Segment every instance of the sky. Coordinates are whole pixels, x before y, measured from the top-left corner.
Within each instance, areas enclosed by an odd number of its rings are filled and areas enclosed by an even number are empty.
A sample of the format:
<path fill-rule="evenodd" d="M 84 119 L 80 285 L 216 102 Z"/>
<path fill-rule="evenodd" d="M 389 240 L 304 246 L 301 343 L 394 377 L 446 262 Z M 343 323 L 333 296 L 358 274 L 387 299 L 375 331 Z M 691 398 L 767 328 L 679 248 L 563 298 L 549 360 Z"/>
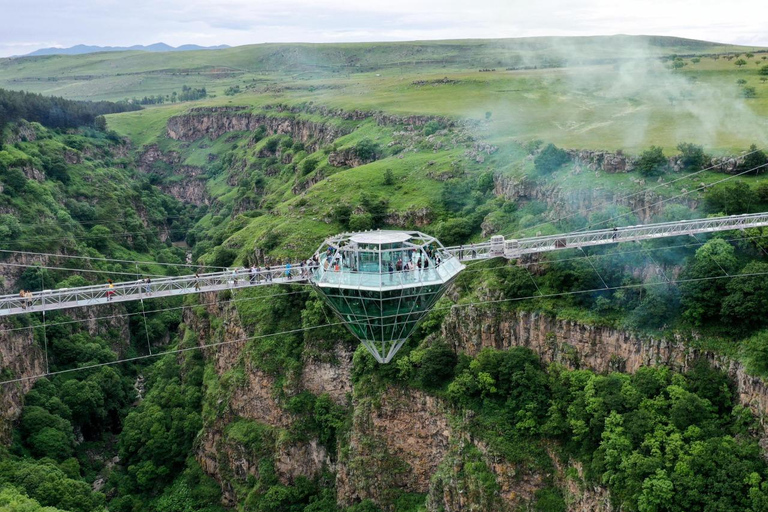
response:
<path fill-rule="evenodd" d="M 239 45 L 269 42 L 338 42 L 553 36 L 574 36 L 628 34 L 668 35 L 735 44 L 768 46 L 768 32 L 764 24 L 768 17 L 768 2 L 762 0 L 480 0 L 212 0 L 0 0 L 0 56 L 22 55 L 43 47 L 65 47 L 81 44 L 108 46 L 125 46 L 163 42 L 176 46 L 183 44 L 216 45 L 220 44 Z"/>

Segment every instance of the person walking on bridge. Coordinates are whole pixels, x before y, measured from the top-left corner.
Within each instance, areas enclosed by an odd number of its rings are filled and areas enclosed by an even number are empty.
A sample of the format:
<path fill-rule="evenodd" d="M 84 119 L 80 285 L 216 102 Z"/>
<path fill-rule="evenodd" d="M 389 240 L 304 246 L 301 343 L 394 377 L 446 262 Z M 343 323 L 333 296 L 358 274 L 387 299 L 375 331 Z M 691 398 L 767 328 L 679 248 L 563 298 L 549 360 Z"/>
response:
<path fill-rule="evenodd" d="M 112 301 L 112 296 L 115 294 L 113 281 L 110 279 L 108 279 L 107 284 L 107 290 L 106 294 L 108 301 Z"/>
<path fill-rule="evenodd" d="M 145 292 L 147 295 L 151 295 L 151 281 L 149 277 L 148 277 L 144 280 L 145 288 Z"/>
<path fill-rule="evenodd" d="M 195 290 L 196 291 L 200 292 L 200 283 L 199 281 L 200 277 L 198 272 L 196 272 L 194 276 L 195 280 L 194 286 Z"/>
<path fill-rule="evenodd" d="M 27 309 L 26 292 L 24 289 L 21 289 L 19 295 L 20 300 L 21 298 L 21 305 L 22 309 Z"/>

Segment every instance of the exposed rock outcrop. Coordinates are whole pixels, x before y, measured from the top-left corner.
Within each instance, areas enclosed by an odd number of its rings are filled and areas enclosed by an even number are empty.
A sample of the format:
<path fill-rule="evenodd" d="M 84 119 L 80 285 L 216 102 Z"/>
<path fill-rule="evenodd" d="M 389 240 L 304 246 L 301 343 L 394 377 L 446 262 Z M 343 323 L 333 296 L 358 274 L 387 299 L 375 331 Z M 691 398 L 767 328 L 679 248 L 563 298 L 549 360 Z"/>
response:
<path fill-rule="evenodd" d="M 174 140 L 191 141 L 197 140 L 205 137 L 214 140 L 226 133 L 234 131 L 253 131 L 262 126 L 268 135 L 285 134 L 305 144 L 308 149 L 315 151 L 321 146 L 328 143 L 349 132 L 349 130 L 332 124 L 319 122 L 295 116 L 271 116 L 261 113 L 254 113 L 242 111 L 212 111 L 200 108 L 191 110 L 188 114 L 171 117 L 167 123 L 167 135 Z"/>
<path fill-rule="evenodd" d="M 622 371 L 632 373 L 642 366 L 662 365 L 684 372 L 699 358 L 706 358 L 715 367 L 727 373 L 734 382 L 740 403 L 750 408 L 768 434 L 768 384 L 758 377 L 749 375 L 741 363 L 721 355 L 695 349 L 680 338 L 648 337 L 609 327 L 591 326 L 568 320 L 559 320 L 547 315 L 520 311 L 514 312 L 472 307 L 452 308 L 442 326 L 442 334 L 455 350 L 474 355 L 486 347 L 505 349 L 516 346 L 526 347 L 536 352 L 545 363 L 557 362 L 572 368 L 588 368 L 598 372 Z"/>
<path fill-rule="evenodd" d="M 331 152 L 328 156 L 328 160 L 329 164 L 335 167 L 357 167 L 370 162 L 358 157 L 354 148 L 347 148 L 339 151 Z"/>
<path fill-rule="evenodd" d="M 0 444 L 7 445 L 11 438 L 12 425 L 21 412 L 24 396 L 33 386 L 35 382 L 34 376 L 40 375 L 45 372 L 44 354 L 34 337 L 34 329 L 11 330 L 17 325 L 4 321 L 0 321 L 0 369 L 2 369 L 2 380 L 22 379 L 15 383 L 3 384 L 0 388 Z"/>
<path fill-rule="evenodd" d="M 345 458 L 341 459 L 337 469 L 337 495 L 340 503 L 350 505 L 366 498 L 386 506 L 391 505 L 394 490 L 399 489 L 406 492 L 425 493 L 429 490 L 430 479 L 448 450 L 450 430 L 444 407 L 439 400 L 420 391 L 389 388 L 380 398 L 376 406 L 368 399 L 355 403 L 353 424 Z"/>
<path fill-rule="evenodd" d="M 494 193 L 499 196 L 511 201 L 525 201 L 534 200 L 544 202 L 547 206 L 550 217 L 555 218 L 575 213 L 586 215 L 594 211 L 595 205 L 610 204 L 625 206 L 635 213 L 643 222 L 649 221 L 652 217 L 661 213 L 668 202 L 662 202 L 663 197 L 652 191 L 634 193 L 620 190 L 611 190 L 600 187 L 576 189 L 565 189 L 557 182 L 539 183 L 526 177 L 513 177 L 496 174 L 494 178 Z M 697 208 L 698 201 L 691 197 L 683 197 L 675 201 L 693 209 Z"/>

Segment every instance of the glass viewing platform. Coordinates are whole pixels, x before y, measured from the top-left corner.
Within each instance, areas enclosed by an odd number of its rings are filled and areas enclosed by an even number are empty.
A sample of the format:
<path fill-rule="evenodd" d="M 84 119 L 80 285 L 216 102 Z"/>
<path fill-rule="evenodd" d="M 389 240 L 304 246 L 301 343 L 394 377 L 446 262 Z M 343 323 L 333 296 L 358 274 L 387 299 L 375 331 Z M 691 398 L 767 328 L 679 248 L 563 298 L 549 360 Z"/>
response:
<path fill-rule="evenodd" d="M 359 339 L 380 363 L 389 362 L 415 328 L 440 297 L 452 280 L 464 267 L 456 257 L 445 251 L 443 246 L 435 238 L 416 231 L 383 231 L 382 230 L 338 235 L 327 239 L 314 255 L 310 276 L 311 283 L 354 335 Z"/>

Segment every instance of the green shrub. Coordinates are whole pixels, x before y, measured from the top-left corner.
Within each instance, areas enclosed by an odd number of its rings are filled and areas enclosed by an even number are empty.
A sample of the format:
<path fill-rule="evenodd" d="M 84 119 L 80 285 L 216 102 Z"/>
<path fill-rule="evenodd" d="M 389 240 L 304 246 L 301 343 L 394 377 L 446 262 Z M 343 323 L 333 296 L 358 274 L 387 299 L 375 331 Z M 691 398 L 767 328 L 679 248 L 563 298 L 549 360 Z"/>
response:
<path fill-rule="evenodd" d="M 555 146 L 554 144 L 550 143 L 535 157 L 534 162 L 535 167 L 538 172 L 544 174 L 548 174 L 555 171 L 568 161 L 568 155 L 566 151 Z"/>
<path fill-rule="evenodd" d="M 305 159 L 301 162 L 300 167 L 301 175 L 306 175 L 311 173 L 318 167 L 319 161 L 315 158 L 310 157 Z"/>
<path fill-rule="evenodd" d="M 681 153 L 681 162 L 685 170 L 697 171 L 703 168 L 706 164 L 708 159 L 705 154 L 702 146 L 689 143 L 682 143 L 677 146 L 677 148 Z"/>
<path fill-rule="evenodd" d="M 364 138 L 357 143 L 354 147 L 354 151 L 356 156 L 361 160 L 365 162 L 371 161 L 375 159 L 379 149 L 377 144 L 368 138 Z"/>
<path fill-rule="evenodd" d="M 360 213 L 352 214 L 349 220 L 349 229 L 353 231 L 363 231 L 371 229 L 374 227 L 373 219 L 371 214 L 366 212 L 367 213 Z"/>
<path fill-rule="evenodd" d="M 426 137 L 432 135 L 443 128 L 442 124 L 436 120 L 433 120 L 426 123 L 423 127 L 423 133 Z"/>
<path fill-rule="evenodd" d="M 666 172 L 668 166 L 668 162 L 661 147 L 652 146 L 651 148 L 643 152 L 638 159 L 635 165 L 635 167 L 639 173 L 646 177 L 651 177 L 658 176 Z"/>
<path fill-rule="evenodd" d="M 14 196 L 21 194 L 26 187 L 27 179 L 23 172 L 16 168 L 8 168 L 0 176 L 0 180 L 2 180 L 5 185 L 5 190 L 9 195 Z"/>
<path fill-rule="evenodd" d="M 222 246 L 220 246 L 215 249 L 211 263 L 212 266 L 222 268 L 229 267 L 233 263 L 237 256 L 237 252 L 235 250 Z"/>

